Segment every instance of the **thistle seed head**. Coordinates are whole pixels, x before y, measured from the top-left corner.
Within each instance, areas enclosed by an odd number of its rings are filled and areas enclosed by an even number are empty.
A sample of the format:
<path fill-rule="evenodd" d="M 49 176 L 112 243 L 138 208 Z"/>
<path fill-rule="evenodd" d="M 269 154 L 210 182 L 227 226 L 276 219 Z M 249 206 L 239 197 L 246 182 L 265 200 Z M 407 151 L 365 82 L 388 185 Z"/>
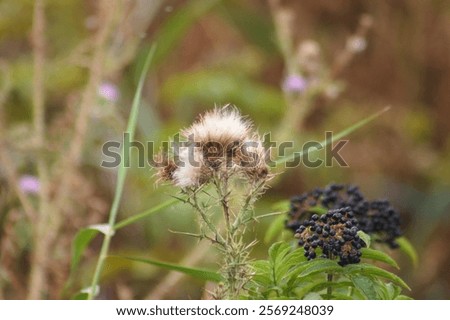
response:
<path fill-rule="evenodd" d="M 236 173 L 252 182 L 261 181 L 266 181 L 269 174 L 269 169 L 265 162 L 269 155 L 260 138 L 254 130 L 251 122 L 243 117 L 236 108 L 228 105 L 222 108 L 217 108 L 202 115 L 199 120 L 186 129 L 182 130 L 182 135 L 188 140 L 186 146 L 180 147 L 178 154 L 175 154 L 175 161 L 167 161 L 166 165 L 159 169 L 160 180 L 171 181 L 180 188 L 197 187 L 210 181 L 213 175 L 225 173 L 229 176 Z"/>
<path fill-rule="evenodd" d="M 253 127 L 251 122 L 242 117 L 238 110 L 234 107 L 227 105 L 227 106 L 209 111 L 202 115 L 199 120 L 186 129 L 181 132 L 188 140 L 197 143 L 201 148 L 205 144 L 212 142 L 223 147 L 227 152 L 238 144 L 246 139 L 250 133 Z"/>

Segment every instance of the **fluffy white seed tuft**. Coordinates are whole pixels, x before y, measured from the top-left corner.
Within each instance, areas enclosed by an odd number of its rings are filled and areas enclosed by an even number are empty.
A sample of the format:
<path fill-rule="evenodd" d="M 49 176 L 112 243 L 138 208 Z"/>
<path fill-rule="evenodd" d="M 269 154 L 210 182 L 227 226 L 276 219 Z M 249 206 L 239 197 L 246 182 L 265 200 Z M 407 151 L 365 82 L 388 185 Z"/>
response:
<path fill-rule="evenodd" d="M 195 148 L 181 147 L 178 155 L 177 168 L 173 174 L 173 180 L 176 185 L 182 188 L 199 186 L 204 179 L 203 173 L 204 171 L 203 156 L 201 151 L 199 148 Z"/>
<path fill-rule="evenodd" d="M 229 105 L 222 108 L 215 108 L 214 110 L 207 112 L 196 122 L 188 128 L 182 131 L 182 134 L 191 141 L 201 144 L 212 142 L 216 142 L 221 144 L 225 148 L 236 142 L 244 141 L 248 136 L 252 128 L 252 125 L 250 121 L 243 118 L 237 109 Z"/>

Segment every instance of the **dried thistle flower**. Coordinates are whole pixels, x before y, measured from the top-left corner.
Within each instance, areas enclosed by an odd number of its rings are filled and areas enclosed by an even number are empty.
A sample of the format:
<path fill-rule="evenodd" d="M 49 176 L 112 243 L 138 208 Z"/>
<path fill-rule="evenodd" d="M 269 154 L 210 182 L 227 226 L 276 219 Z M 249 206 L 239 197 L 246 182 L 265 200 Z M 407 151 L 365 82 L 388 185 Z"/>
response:
<path fill-rule="evenodd" d="M 204 144 L 214 142 L 220 144 L 226 149 L 231 148 L 238 142 L 244 141 L 251 132 L 252 127 L 252 123 L 241 115 L 237 109 L 229 105 L 222 108 L 215 108 L 214 110 L 207 112 L 196 122 L 187 129 L 182 130 L 182 134 L 191 141 L 197 143 L 201 148 Z"/>
<path fill-rule="evenodd" d="M 191 187 L 197 187 L 208 181 L 209 176 L 207 170 L 205 170 L 203 155 L 200 149 L 196 147 L 182 147 L 178 155 L 178 165 L 174 171 L 172 176 L 174 184 L 182 188 Z"/>
<path fill-rule="evenodd" d="M 247 178 L 252 181 L 260 181 L 266 179 L 270 177 L 269 172 L 269 168 L 266 163 L 266 161 L 270 155 L 270 150 L 266 149 L 263 144 L 259 136 L 255 135 L 253 138 L 249 139 L 243 143 L 242 147 L 236 153 L 235 160 L 237 164 L 241 169 Z"/>
<path fill-rule="evenodd" d="M 216 291 L 215 297 L 237 299 L 245 287 L 251 276 L 248 264 L 249 252 L 255 241 L 245 244 L 243 235 L 247 224 L 255 220 L 253 205 L 266 189 L 266 183 L 270 177 L 269 169 L 266 163 L 268 153 L 250 121 L 242 116 L 236 108 L 228 105 L 205 113 L 198 121 L 182 131 L 182 135 L 188 140 L 173 150 L 174 159 L 163 161 L 164 166 L 158 170 L 159 180 L 170 181 L 181 188 L 181 193 L 187 197 L 183 200 L 194 208 L 198 212 L 201 224 L 201 234 L 195 236 L 201 239 L 208 239 L 221 248 L 224 257 L 222 271 L 225 284 Z M 211 215 L 220 206 L 224 218 L 225 226 L 219 228 L 211 219 Z M 233 179 L 238 179 L 241 184 L 233 183 Z M 199 198 L 204 196 L 207 201 Z M 205 190 L 209 182 L 209 188 Z"/>
<path fill-rule="evenodd" d="M 189 140 L 175 153 L 176 161 L 168 161 L 159 171 L 158 176 L 165 181 L 171 181 L 180 188 L 197 187 L 210 181 L 214 173 L 231 175 L 237 173 L 243 173 L 245 177 L 253 181 L 266 178 L 269 172 L 266 162 L 268 152 L 264 147 L 258 135 L 254 132 L 252 122 L 243 117 L 235 107 L 228 105 L 222 108 L 217 108 L 202 115 L 199 120 L 186 129 L 182 130 L 182 135 Z"/>
<path fill-rule="evenodd" d="M 175 163 L 171 158 L 170 160 L 168 155 L 163 153 L 161 153 L 157 155 L 155 160 L 159 163 L 163 164 L 163 166 L 157 171 L 156 175 L 158 179 L 157 180 L 158 182 L 167 181 L 172 181 L 173 179 L 173 175 L 177 167 Z"/>

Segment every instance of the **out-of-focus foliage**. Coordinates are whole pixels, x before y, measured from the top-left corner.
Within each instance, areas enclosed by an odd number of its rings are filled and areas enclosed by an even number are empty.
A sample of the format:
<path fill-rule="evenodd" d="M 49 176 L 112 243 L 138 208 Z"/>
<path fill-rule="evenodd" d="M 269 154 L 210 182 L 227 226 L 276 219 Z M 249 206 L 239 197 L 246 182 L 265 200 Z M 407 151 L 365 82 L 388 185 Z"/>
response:
<path fill-rule="evenodd" d="M 332 61 L 342 50 L 362 14 L 370 14 L 375 22 L 367 37 L 367 49 L 356 57 L 338 78 L 346 89 L 336 100 L 316 99 L 301 131 L 291 131 L 293 141 L 323 140 L 325 131 L 339 131 L 390 104 L 389 113 L 351 135 L 342 153 L 349 167 L 295 168 L 281 174 L 256 207 L 263 213 L 275 203 L 330 181 L 357 183 L 373 198 L 388 197 L 401 212 L 405 233 L 419 252 L 417 269 L 402 255 L 392 253 L 401 268 L 399 274 L 412 288 L 411 296 L 420 299 L 449 299 L 450 232 L 450 134 L 448 84 L 450 80 L 450 37 L 448 25 L 450 10 L 446 1 L 309 1 L 283 0 L 281 5 L 292 17 L 294 45 L 311 38 L 320 44 L 323 61 Z M 92 240 L 69 284 L 71 245 L 77 231 L 89 225 L 105 223 L 114 192 L 117 170 L 100 168 L 104 141 L 121 139 L 144 58 L 151 44 L 157 41 L 158 51 L 144 90 L 137 135 L 140 141 L 155 141 L 155 147 L 187 125 L 202 111 L 228 103 L 235 104 L 255 122 L 261 132 L 276 132 L 287 109 L 281 88 L 284 75 L 284 60 L 279 51 L 269 1 L 236 1 L 133 0 L 117 1 L 105 47 L 101 83 L 112 83 L 120 94 L 118 100 L 110 101 L 98 92 L 89 108 L 88 127 L 79 161 L 69 181 L 69 196 L 55 212 L 64 220 L 46 259 L 51 261 L 45 298 L 67 298 L 89 285 L 101 243 L 97 237 Z M 7 154 L 18 177 L 29 174 L 38 176 L 36 158 L 43 153 L 51 169 L 48 187 L 51 200 L 59 195 L 64 157 L 73 142 L 75 124 L 84 92 L 92 71 L 90 66 L 102 15 L 98 16 L 97 1 L 46 1 L 45 12 L 46 63 L 44 68 L 46 144 L 44 150 L 36 150 L 33 127 L 33 55 L 31 35 L 34 0 L 5 0 L 0 2 L 0 153 Z M 207 252 L 208 246 L 193 239 L 168 231 L 196 232 L 195 216 L 188 206 L 176 203 L 134 224 L 117 230 L 112 242 L 111 255 L 146 257 L 151 260 L 217 270 L 216 253 L 212 250 L 196 261 L 191 255 L 197 250 Z M 34 223 L 29 220 L 8 175 L 9 166 L 3 161 L 0 165 L 0 299 L 22 299 L 27 297 L 33 252 L 36 243 Z M 160 268 L 117 259 L 109 259 L 102 280 L 101 298 L 202 298 L 204 283 L 188 278 L 174 290 L 153 289 L 168 272 Z M 170 186 L 155 187 L 154 171 L 150 167 L 138 168 L 133 159 L 119 212 L 119 220 L 154 207 L 177 194 Z M 262 241 L 276 217 L 261 220 L 252 231 Z M 255 259 L 265 258 L 269 245 L 260 240 L 253 253 Z M 30 204 L 37 209 L 39 195 L 27 194 Z"/>

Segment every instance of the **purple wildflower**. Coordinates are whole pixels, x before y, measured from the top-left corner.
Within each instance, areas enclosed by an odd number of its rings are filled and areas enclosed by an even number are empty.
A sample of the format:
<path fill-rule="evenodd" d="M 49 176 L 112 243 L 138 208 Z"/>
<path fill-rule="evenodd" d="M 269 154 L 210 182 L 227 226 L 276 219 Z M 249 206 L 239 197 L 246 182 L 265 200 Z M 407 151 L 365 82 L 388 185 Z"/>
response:
<path fill-rule="evenodd" d="M 282 86 L 283 91 L 289 93 L 300 93 L 304 91 L 307 87 L 307 82 L 302 76 L 298 75 L 288 75 L 284 80 Z"/>
<path fill-rule="evenodd" d="M 98 90 L 98 92 L 99 96 L 110 102 L 117 102 L 118 99 L 120 94 L 118 89 L 116 85 L 112 83 L 106 82 L 101 84 Z"/>
<path fill-rule="evenodd" d="M 23 175 L 19 180 L 19 186 L 21 190 L 25 193 L 30 194 L 36 194 L 39 192 L 40 188 L 40 182 L 37 177 L 29 175 Z"/>

